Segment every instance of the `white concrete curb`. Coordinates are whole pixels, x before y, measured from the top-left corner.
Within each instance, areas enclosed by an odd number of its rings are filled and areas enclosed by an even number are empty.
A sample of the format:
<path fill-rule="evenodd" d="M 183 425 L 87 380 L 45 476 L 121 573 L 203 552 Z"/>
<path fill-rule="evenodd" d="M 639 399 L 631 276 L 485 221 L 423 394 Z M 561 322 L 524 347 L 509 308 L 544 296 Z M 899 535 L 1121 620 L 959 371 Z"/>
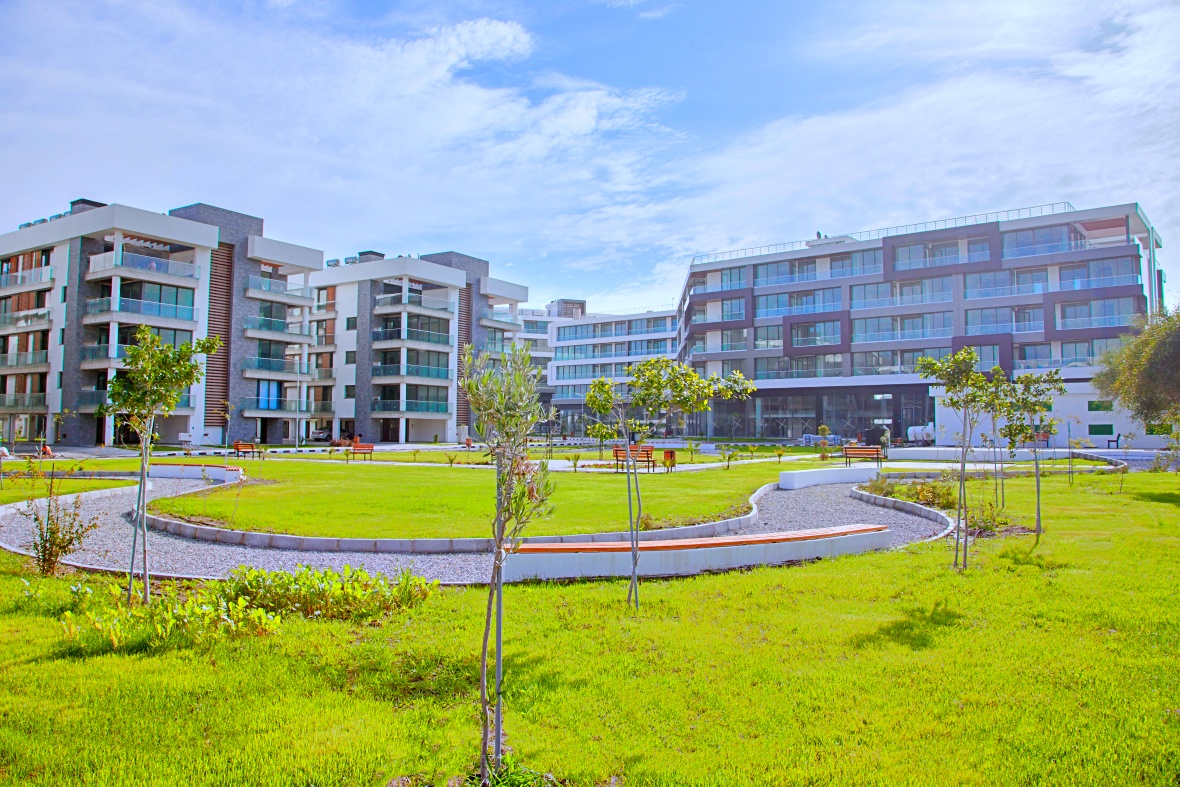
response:
<path fill-rule="evenodd" d="M 942 512 L 913 502 L 872 494 L 859 489 L 854 489 L 849 493 L 852 499 L 881 507 L 893 509 L 945 525 L 945 529 L 937 535 L 911 543 L 925 543 L 942 539 L 949 535 L 955 527 L 954 520 Z"/>

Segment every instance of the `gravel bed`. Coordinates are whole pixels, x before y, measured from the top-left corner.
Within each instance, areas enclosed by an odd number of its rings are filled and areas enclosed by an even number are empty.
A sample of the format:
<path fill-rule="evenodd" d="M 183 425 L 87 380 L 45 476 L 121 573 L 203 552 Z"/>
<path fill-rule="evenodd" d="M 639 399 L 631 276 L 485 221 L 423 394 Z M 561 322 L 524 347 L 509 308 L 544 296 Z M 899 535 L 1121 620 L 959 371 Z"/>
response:
<path fill-rule="evenodd" d="M 443 555 L 411 555 L 346 552 L 301 552 L 196 541 L 149 529 L 148 544 L 150 570 L 161 573 L 200 576 L 224 576 L 242 564 L 268 569 L 293 569 L 300 564 L 339 569 L 348 564 L 387 574 L 410 568 L 418 575 L 448 583 L 487 582 L 491 566 L 491 554 Z M 126 570 L 130 554 L 133 530 L 129 517 L 135 503 L 135 490 L 134 485 L 112 495 L 87 499 L 83 497 L 82 514 L 86 519 L 99 516 L 99 527 L 87 536 L 81 548 L 69 557 L 69 561 L 88 565 Z M 0 541 L 29 551 L 33 524 L 20 513 L 0 514 Z M 156 479 L 151 482 L 150 498 L 173 496 L 203 486 L 203 481 Z"/>
<path fill-rule="evenodd" d="M 823 485 L 794 490 L 773 490 L 762 497 L 758 503 L 759 516 L 756 522 L 735 532 L 740 535 L 780 532 L 810 528 L 852 524 L 883 524 L 889 526 L 893 534 L 892 546 L 898 546 L 934 536 L 943 529 L 938 523 L 915 516 L 852 499 L 848 493 L 857 485 Z"/>

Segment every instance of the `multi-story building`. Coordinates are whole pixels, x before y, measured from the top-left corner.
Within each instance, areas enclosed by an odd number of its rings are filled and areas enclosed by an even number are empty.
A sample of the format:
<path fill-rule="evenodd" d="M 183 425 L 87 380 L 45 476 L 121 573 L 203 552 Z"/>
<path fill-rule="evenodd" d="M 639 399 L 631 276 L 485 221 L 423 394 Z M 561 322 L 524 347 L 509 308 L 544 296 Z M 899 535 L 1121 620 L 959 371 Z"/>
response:
<path fill-rule="evenodd" d="M 550 304 L 548 311 L 555 316 L 549 327 L 549 343 L 553 351 L 553 359 L 549 366 L 548 378 L 554 389 L 552 402 L 562 413 L 562 432 L 582 435 L 586 421 L 583 400 L 590 384 L 596 379 L 607 376 L 621 386 L 631 379 L 626 367 L 654 356 L 675 357 L 677 349 L 677 314 L 675 310 L 644 311 L 626 314 L 585 314 L 585 302 L 562 300 Z M 581 309 L 569 308 L 579 302 Z M 565 314 L 578 316 L 556 316 Z"/>
<path fill-rule="evenodd" d="M 718 402 L 691 427 L 696 433 L 719 437 L 800 437 L 824 423 L 836 433 L 851 438 L 881 426 L 900 436 L 909 426 L 952 422 L 950 414 L 936 412 L 929 384 L 915 372 L 920 357 L 940 358 L 965 346 L 975 347 L 984 369 L 1000 366 L 1009 373 L 1059 368 L 1071 391 L 1056 408 L 1077 418 L 1077 430 L 1098 442 L 1132 427 L 1096 397 L 1090 384 L 1098 356 L 1119 343 L 1137 315 L 1156 311 L 1161 306 L 1164 277 L 1156 258 L 1161 239 L 1136 203 L 1080 211 L 1065 203 L 700 256 L 692 262 L 680 303 L 679 357 L 704 373 L 741 371 L 756 382 L 757 394 L 746 402 Z M 952 440 L 954 428 L 943 431 L 942 440 Z"/>
<path fill-rule="evenodd" d="M 263 345 L 306 345 L 306 333 L 288 323 L 288 309 L 302 310 L 304 320 L 313 303 L 305 287 L 308 274 L 322 266 L 322 252 L 264 237 L 262 219 L 198 203 L 163 214 L 85 199 L 72 202 L 68 212 L 22 225 L 18 231 L 0 235 L 0 339 L 4 342 L 0 431 L 7 440 L 45 436 L 49 441 L 72 445 L 112 444 L 133 438 L 116 417 L 100 417 L 96 411 L 106 400 L 107 382 L 116 375 L 140 325 L 146 325 L 165 342 L 176 345 L 207 336 L 220 336 L 222 349 L 208 358 L 205 380 L 183 395 L 175 414 L 156 425 L 163 442 L 178 442 L 184 434 L 195 442 L 218 443 L 226 438 L 253 437 L 258 427 L 249 403 L 280 401 L 281 393 L 261 393 L 269 381 L 284 379 L 283 350 L 267 351 Z M 271 358 L 279 359 L 279 369 L 269 366 Z M 303 277 L 302 287 L 291 277 Z"/>
<path fill-rule="evenodd" d="M 452 441 L 466 437 L 471 415 L 456 383 L 460 352 L 467 343 L 498 356 L 526 328 L 517 306 L 528 299 L 528 288 L 490 277 L 488 261 L 453 252 L 387 259 L 381 252 L 365 251 L 343 261 L 329 260 L 327 268 L 311 277 L 315 303 L 310 320 L 312 343 L 307 386 L 308 417 L 301 429 L 304 438 L 314 429 L 331 429 L 333 437 L 359 434 L 362 439 L 389 442 Z"/>

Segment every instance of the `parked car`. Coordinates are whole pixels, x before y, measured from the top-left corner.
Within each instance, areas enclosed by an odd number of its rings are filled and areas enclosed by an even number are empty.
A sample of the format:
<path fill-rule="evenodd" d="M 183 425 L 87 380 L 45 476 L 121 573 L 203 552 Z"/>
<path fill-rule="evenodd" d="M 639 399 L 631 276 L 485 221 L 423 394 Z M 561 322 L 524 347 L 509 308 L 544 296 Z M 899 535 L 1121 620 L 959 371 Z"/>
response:
<path fill-rule="evenodd" d="M 311 431 L 310 441 L 323 442 L 329 442 L 332 438 L 332 432 L 331 428 L 324 428 Z"/>

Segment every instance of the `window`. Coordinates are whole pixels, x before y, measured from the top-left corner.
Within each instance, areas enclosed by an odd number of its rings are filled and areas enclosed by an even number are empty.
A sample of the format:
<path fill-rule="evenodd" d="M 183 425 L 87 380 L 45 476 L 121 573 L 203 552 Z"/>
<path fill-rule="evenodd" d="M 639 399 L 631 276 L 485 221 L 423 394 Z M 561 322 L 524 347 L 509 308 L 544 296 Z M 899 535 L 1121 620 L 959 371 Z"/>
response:
<path fill-rule="evenodd" d="M 793 274 L 791 262 L 775 262 L 757 265 L 754 269 L 755 273 L 754 286 L 759 287 L 779 283 L 793 282 L 792 274 Z"/>
<path fill-rule="evenodd" d="M 1021 270 L 1016 272 L 1017 294 L 1041 293 L 1048 290 L 1048 273 L 1047 269 L 1042 268 L 1040 269 L 1029 269 Z"/>
<path fill-rule="evenodd" d="M 1044 318 L 1043 307 L 1038 306 L 1034 307 L 1019 307 L 1014 310 L 1014 316 L 1015 332 L 1029 332 L 1040 331 L 1044 329 Z"/>
<path fill-rule="evenodd" d="M 745 267 L 735 267 L 721 270 L 721 288 L 723 291 L 743 288 L 745 285 Z"/>
<path fill-rule="evenodd" d="M 1051 253 L 1069 250 L 1076 242 L 1081 240 L 1080 234 L 1070 225 L 1059 225 L 1004 233 L 1002 239 L 1002 257 L 1008 258 Z"/>
<path fill-rule="evenodd" d="M 852 342 L 858 342 L 889 341 L 894 339 L 895 326 L 894 317 L 878 317 L 877 318 L 857 319 L 852 320 Z"/>
<path fill-rule="evenodd" d="M 722 321 L 744 319 L 745 315 L 745 299 L 730 299 L 722 301 Z"/>
<path fill-rule="evenodd" d="M 791 359 L 784 357 L 772 357 L 768 358 L 755 358 L 754 379 L 779 379 L 788 377 L 791 367 Z"/>
<path fill-rule="evenodd" d="M 549 322 L 530 320 L 525 320 L 523 323 L 524 332 L 532 334 L 540 334 L 547 333 Z"/>
<path fill-rule="evenodd" d="M 988 239 L 984 238 L 982 239 L 972 239 L 968 241 L 968 262 L 972 262 L 985 261 L 990 259 L 990 244 Z"/>
<path fill-rule="evenodd" d="M 1089 365 L 1091 357 L 1091 346 L 1089 341 L 1082 341 L 1078 342 L 1062 342 L 1062 361 L 1063 365 Z"/>
<path fill-rule="evenodd" d="M 755 328 L 755 349 L 781 349 L 783 345 L 783 326 L 780 324 Z"/>
<path fill-rule="evenodd" d="M 859 352 L 852 354 L 852 374 L 856 376 L 898 373 L 899 369 L 897 365 L 897 352 L 890 350 Z"/>
<path fill-rule="evenodd" d="M 1106 353 L 1121 348 L 1123 341 L 1121 337 L 1114 337 L 1113 338 L 1099 339 L 1092 340 L 1092 354 L 1094 358 L 1099 358 Z"/>
<path fill-rule="evenodd" d="M 836 321 L 798 324 L 792 326 L 792 346 L 808 346 L 831 345 L 840 344 L 840 323 Z"/>
<path fill-rule="evenodd" d="M 747 349 L 746 339 L 747 335 L 746 329 L 742 328 L 722 331 L 721 341 L 722 341 L 721 349 L 724 351 L 738 351 Z"/>
<path fill-rule="evenodd" d="M 832 258 L 831 263 L 831 277 L 835 278 L 839 277 L 878 273 L 882 271 L 882 249 L 872 249 Z"/>
<path fill-rule="evenodd" d="M 1087 408 L 1089 412 L 1113 412 L 1113 402 L 1106 400 L 1090 400 L 1087 404 Z"/>
<path fill-rule="evenodd" d="M 899 351 L 899 363 L 901 373 L 915 373 L 917 369 L 917 365 L 920 358 L 925 357 L 931 358 L 935 360 L 941 360 L 951 354 L 951 348 L 944 347 L 942 348 L 930 348 L 918 350 L 905 350 Z"/>
<path fill-rule="evenodd" d="M 982 346 L 975 346 L 974 349 L 979 357 L 979 361 L 976 368 L 980 371 L 989 371 L 994 367 L 999 365 L 999 349 L 998 345 L 986 345 Z"/>
<path fill-rule="evenodd" d="M 346 330 L 357 330 L 357 317 L 346 317 Z"/>
<path fill-rule="evenodd" d="M 355 385 L 344 385 L 344 399 L 355 399 Z"/>
<path fill-rule="evenodd" d="M 925 244 L 911 244 L 894 247 L 894 270 L 906 270 L 927 267 L 927 249 Z"/>
<path fill-rule="evenodd" d="M 352 365 L 356 363 L 356 351 L 345 351 L 345 365 Z"/>
<path fill-rule="evenodd" d="M 57 389 L 61 390 L 62 386 L 63 373 L 60 370 L 57 374 Z"/>
<path fill-rule="evenodd" d="M 888 305 L 893 301 L 892 283 L 878 283 L 877 284 L 855 285 L 851 287 L 851 309 L 870 308 L 875 306 Z"/>
<path fill-rule="evenodd" d="M 1010 294 L 1011 278 L 1011 272 L 1007 270 L 989 272 L 965 274 L 964 278 L 965 298 L 980 298 L 1000 296 Z"/>
<path fill-rule="evenodd" d="M 952 312 L 934 312 L 915 315 L 907 315 L 898 318 L 899 339 L 938 338 L 947 337 L 953 334 L 954 321 Z"/>
<path fill-rule="evenodd" d="M 61 296 L 61 302 L 66 304 L 67 300 L 67 295 L 68 285 L 62 287 Z"/>
<path fill-rule="evenodd" d="M 932 244 L 929 251 L 929 265 L 944 265 L 957 263 L 959 259 L 959 246 L 957 241 L 951 241 Z"/>
<path fill-rule="evenodd" d="M 722 376 L 727 376 L 736 371 L 745 374 L 745 365 L 743 359 L 727 359 L 722 361 Z"/>
<path fill-rule="evenodd" d="M 1112 424 L 1090 424 L 1088 430 L 1089 436 L 1114 436 L 1114 429 Z"/>
<path fill-rule="evenodd" d="M 60 328 L 59 331 L 59 345 L 64 346 L 65 342 L 65 328 Z"/>
<path fill-rule="evenodd" d="M 966 322 L 968 335 L 976 335 L 990 333 L 1002 333 L 1009 332 L 1013 323 L 1013 313 L 1011 307 L 994 307 L 996 308 L 970 309 L 966 311 Z"/>
<path fill-rule="evenodd" d="M 1042 361 L 1047 361 L 1051 359 L 1051 345 L 1047 343 L 1030 344 L 1018 345 L 1015 349 L 1016 360 L 1029 362 Z"/>

